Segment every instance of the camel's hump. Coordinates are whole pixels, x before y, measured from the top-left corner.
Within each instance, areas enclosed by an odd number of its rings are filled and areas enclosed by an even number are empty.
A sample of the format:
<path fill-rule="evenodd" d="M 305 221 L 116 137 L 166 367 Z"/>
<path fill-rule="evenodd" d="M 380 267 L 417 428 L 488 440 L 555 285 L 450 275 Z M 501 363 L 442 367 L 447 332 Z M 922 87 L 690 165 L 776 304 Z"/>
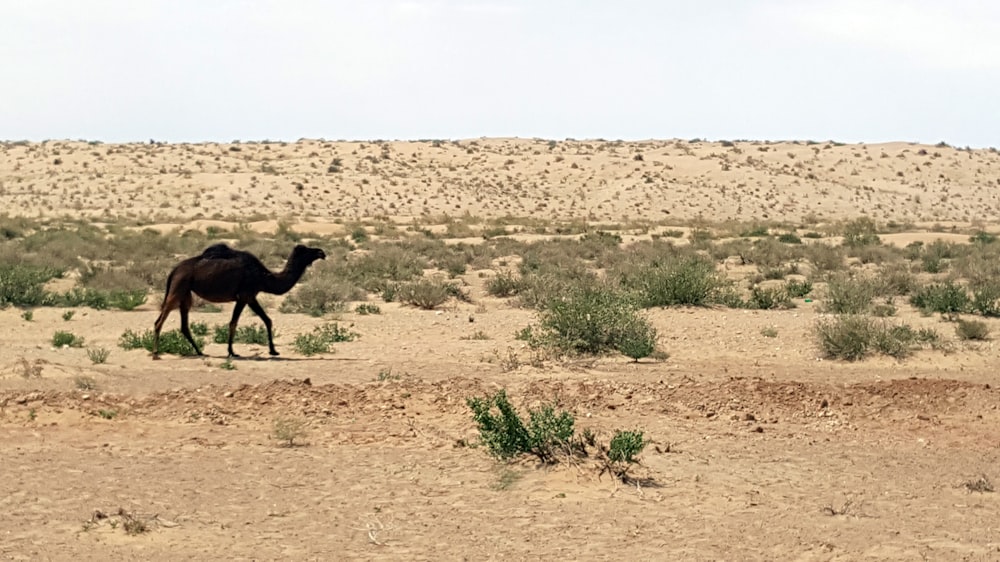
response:
<path fill-rule="evenodd" d="M 210 246 L 204 250 L 201 257 L 205 259 L 225 259 L 237 257 L 238 252 L 227 245 L 222 243 L 218 243 Z"/>

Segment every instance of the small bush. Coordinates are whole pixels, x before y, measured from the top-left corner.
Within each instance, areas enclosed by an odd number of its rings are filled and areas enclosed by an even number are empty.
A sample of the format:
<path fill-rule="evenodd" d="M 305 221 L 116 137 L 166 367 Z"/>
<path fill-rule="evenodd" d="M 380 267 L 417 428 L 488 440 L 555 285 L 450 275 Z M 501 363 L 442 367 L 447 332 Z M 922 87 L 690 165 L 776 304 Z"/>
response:
<path fill-rule="evenodd" d="M 60 276 L 61 272 L 51 268 L 30 266 L 18 264 L 14 265 L 0 264 L 0 309 L 9 305 L 22 306 L 35 306 L 46 304 L 47 293 L 44 289 L 44 284 L 52 278 Z"/>
<path fill-rule="evenodd" d="M 68 347 L 82 347 L 84 340 L 70 332 L 62 331 L 56 331 L 52 338 L 52 345 L 57 348 Z"/>
<path fill-rule="evenodd" d="M 574 431 L 575 420 L 569 412 L 563 411 L 557 413 L 553 405 L 545 405 L 541 409 L 533 411 L 529 410 L 529 422 L 527 426 L 508 399 L 505 391 L 501 390 L 491 396 L 471 398 L 467 400 L 480 433 L 480 439 L 492 455 L 502 460 L 508 460 L 522 454 L 533 454 L 543 462 L 549 463 L 554 462 L 557 451 L 570 449 Z"/>
<path fill-rule="evenodd" d="M 195 351 L 180 331 L 176 330 L 161 332 L 159 342 L 159 353 L 163 353 L 184 356 L 190 356 L 195 355 Z M 151 329 L 139 334 L 130 329 L 125 331 L 119 339 L 118 346 L 125 350 L 142 349 L 152 352 L 154 335 Z M 195 326 L 199 323 L 195 323 L 190 326 L 195 341 L 200 348 L 204 349 L 204 334 L 198 334 L 195 330 Z"/>
<path fill-rule="evenodd" d="M 853 361 L 861 359 L 870 353 L 875 352 L 897 358 L 902 358 L 910 354 L 919 344 L 936 342 L 938 338 L 936 333 L 931 330 L 914 330 L 908 325 L 897 325 L 882 321 L 877 321 L 867 316 L 859 315 L 839 315 L 830 319 L 820 319 L 813 328 L 825 357 Z"/>
<path fill-rule="evenodd" d="M 655 331 L 642 325 L 647 321 L 637 315 L 637 307 L 632 297 L 607 287 L 577 287 L 561 297 L 552 298 L 540 312 L 540 341 L 544 341 L 564 350 L 589 354 L 597 354 L 619 349 L 621 345 L 636 354 L 640 349 L 629 347 L 647 338 L 655 338 Z"/>
<path fill-rule="evenodd" d="M 801 244 L 802 242 L 799 236 L 793 233 L 784 233 L 779 235 L 777 239 L 780 242 L 787 244 Z"/>
<path fill-rule="evenodd" d="M 706 259 L 698 257 L 686 257 L 662 265 L 654 264 L 623 274 L 621 282 L 626 289 L 634 290 L 639 296 L 641 305 L 646 308 L 650 307 L 687 305 L 700 306 L 708 304 L 726 283 L 715 267 L 714 263 Z"/>
<path fill-rule="evenodd" d="M 293 345 L 296 350 L 303 355 L 310 356 L 322 353 L 330 353 L 332 343 L 352 341 L 358 337 L 357 333 L 342 327 L 335 323 L 330 323 L 315 327 L 312 332 L 298 335 L 294 340 Z"/>
<path fill-rule="evenodd" d="M 965 288 L 950 281 L 942 283 L 933 283 L 920 288 L 910 297 L 910 303 L 915 307 L 926 312 L 935 312 L 948 315 L 956 314 L 968 311 L 972 305 Z"/>
<path fill-rule="evenodd" d="M 110 351 L 103 347 L 101 348 L 91 348 L 87 350 L 87 354 L 89 359 L 95 364 L 102 364 L 106 362 L 110 354 Z"/>
<path fill-rule="evenodd" d="M 972 296 L 971 309 L 975 312 L 987 317 L 995 317 L 1000 316 L 1000 281 L 980 284 L 972 288 Z"/>
<path fill-rule="evenodd" d="M 761 287 L 756 285 L 751 288 L 750 298 L 747 304 L 750 308 L 757 309 L 766 310 L 782 308 L 790 308 L 794 306 L 790 299 L 787 291 L 785 287 Z"/>
<path fill-rule="evenodd" d="M 524 287 L 524 282 L 520 277 L 509 271 L 499 271 L 489 279 L 486 284 L 486 292 L 492 296 L 499 297 L 509 297 L 517 295 Z"/>
<path fill-rule="evenodd" d="M 860 217 L 845 224 L 843 232 L 843 245 L 854 248 L 865 246 L 877 245 L 881 243 L 877 230 L 875 222 L 871 219 L 867 217 Z"/>
<path fill-rule="evenodd" d="M 828 312 L 839 314 L 859 314 L 868 310 L 874 298 L 879 292 L 879 287 L 876 280 L 864 277 L 852 277 L 846 274 L 835 274 L 829 278 L 827 286 L 827 296 L 824 309 Z"/>
<path fill-rule="evenodd" d="M 282 416 L 274 419 L 272 429 L 272 437 L 281 442 L 284 447 L 292 447 L 296 445 L 295 440 L 297 439 L 302 440 L 307 434 L 305 420 L 298 418 L 286 417 Z"/>
<path fill-rule="evenodd" d="M 812 282 L 808 280 L 799 281 L 795 280 L 791 280 L 786 283 L 785 288 L 787 295 L 791 298 L 802 298 L 809 294 L 813 288 Z"/>
<path fill-rule="evenodd" d="M 238 343 L 268 345 L 268 340 L 266 327 L 262 325 L 250 325 L 248 326 L 238 326 L 234 334 L 234 343 Z M 213 343 L 225 344 L 228 343 L 229 324 L 225 325 L 215 325 L 213 331 Z"/>
<path fill-rule="evenodd" d="M 33 311 L 29 309 L 28 310 L 24 310 L 21 314 L 22 319 L 29 322 L 33 320 Z"/>
<path fill-rule="evenodd" d="M 631 358 L 636 362 L 643 358 L 652 356 L 657 349 L 658 334 L 656 329 L 645 319 L 639 316 L 634 316 L 622 329 L 615 344 L 615 349 L 624 355 Z"/>
<path fill-rule="evenodd" d="M 452 296 L 452 288 L 449 284 L 439 280 L 425 278 L 399 285 L 399 301 L 426 310 L 432 310 L 444 303 Z"/>
<path fill-rule="evenodd" d="M 355 308 L 355 312 L 360 315 L 377 315 L 381 313 L 381 310 L 379 306 L 374 304 L 368 303 L 361 303 Z"/>
<path fill-rule="evenodd" d="M 995 243 L 998 239 L 997 235 L 990 233 L 982 231 L 978 231 L 973 235 L 969 239 L 970 243 L 983 245 Z"/>
<path fill-rule="evenodd" d="M 989 327 L 985 322 L 978 320 L 967 320 L 959 319 L 956 324 L 956 334 L 959 339 L 964 341 L 969 340 L 984 341 L 989 339 Z"/>
<path fill-rule="evenodd" d="M 328 313 L 344 311 L 346 300 L 359 300 L 367 296 L 364 292 L 343 281 L 327 277 L 314 277 L 307 283 L 300 286 L 290 295 L 284 299 L 279 309 L 283 313 L 303 313 L 315 317 L 320 317 Z"/>
<path fill-rule="evenodd" d="M 607 449 L 604 453 L 605 458 L 602 472 L 610 472 L 622 481 L 626 480 L 629 468 L 634 464 L 638 463 L 637 457 L 647 444 L 641 431 L 617 431 L 611 440 Z"/>

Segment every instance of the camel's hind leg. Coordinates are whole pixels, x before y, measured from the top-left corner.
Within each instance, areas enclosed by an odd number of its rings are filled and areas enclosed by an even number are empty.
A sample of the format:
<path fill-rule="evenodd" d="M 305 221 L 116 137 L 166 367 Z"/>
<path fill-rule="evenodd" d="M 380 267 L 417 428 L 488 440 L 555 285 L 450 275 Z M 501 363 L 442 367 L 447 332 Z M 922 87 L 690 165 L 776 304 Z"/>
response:
<path fill-rule="evenodd" d="M 178 299 L 173 295 L 168 294 L 165 297 L 162 305 L 160 314 L 156 320 L 154 326 L 154 337 L 152 353 L 153 359 L 159 359 L 158 347 L 159 337 L 164 323 L 172 310 L 179 307 Z"/>
<path fill-rule="evenodd" d="M 239 357 L 233 350 L 233 342 L 239 318 L 246 304 L 245 302 L 237 300 L 232 315 L 231 321 L 229 325 L 228 340 L 228 356 L 231 358 Z"/>
<path fill-rule="evenodd" d="M 265 312 L 255 297 L 248 302 L 251 309 L 263 322 L 267 330 L 269 349 L 269 354 L 273 356 L 279 355 L 275 348 L 273 343 L 272 326 L 272 322 L 268 315 Z"/>
<path fill-rule="evenodd" d="M 193 303 L 190 294 L 189 294 L 182 298 L 179 307 L 181 319 L 181 329 L 182 333 L 191 345 L 198 356 L 203 356 L 202 352 L 198 347 L 189 329 L 188 314 Z"/>

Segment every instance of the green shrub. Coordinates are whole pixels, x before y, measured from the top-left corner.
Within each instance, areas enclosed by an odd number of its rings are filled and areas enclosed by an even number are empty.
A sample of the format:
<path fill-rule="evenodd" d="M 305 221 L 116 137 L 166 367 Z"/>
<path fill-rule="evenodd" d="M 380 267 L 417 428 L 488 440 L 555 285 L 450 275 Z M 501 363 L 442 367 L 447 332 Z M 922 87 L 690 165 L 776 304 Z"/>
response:
<path fill-rule="evenodd" d="M 969 239 L 970 243 L 977 244 L 992 244 L 997 241 L 998 237 L 994 234 L 982 231 L 978 231 L 973 235 Z"/>
<path fill-rule="evenodd" d="M 881 243 L 877 230 L 875 222 L 869 217 L 860 217 L 845 224 L 843 231 L 843 245 L 854 248 L 865 246 L 876 245 Z"/>
<path fill-rule="evenodd" d="M 655 339 L 655 332 L 642 326 L 646 321 L 637 315 L 637 307 L 632 297 L 608 287 L 584 287 L 571 288 L 564 296 L 552 298 L 543 308 L 540 313 L 541 340 L 564 350 L 590 354 L 597 354 L 619 349 L 620 344 L 634 353 L 639 350 L 629 346 L 636 341 L 651 337 Z"/>
<path fill-rule="evenodd" d="M 973 287 L 972 295 L 971 310 L 987 317 L 995 317 L 1000 316 L 1000 281 L 983 283 Z"/>
<path fill-rule="evenodd" d="M 52 345 L 57 348 L 68 347 L 82 347 L 84 340 L 70 332 L 62 331 L 56 331 L 52 338 Z"/>
<path fill-rule="evenodd" d="M 747 304 L 749 308 L 765 310 L 784 308 L 790 308 L 794 306 L 785 287 L 763 287 L 756 285 L 751 288 L 750 298 Z"/>
<path fill-rule="evenodd" d="M 880 289 L 876 280 L 862 276 L 853 277 L 847 274 L 834 274 L 828 278 L 826 303 L 824 309 L 828 312 L 839 314 L 859 314 L 868 310 L 875 296 L 879 294 Z"/>
<path fill-rule="evenodd" d="M 300 334 L 295 338 L 293 345 L 296 350 L 303 355 L 310 356 L 322 353 L 330 353 L 332 343 L 352 341 L 358 337 L 357 333 L 340 326 L 336 323 L 328 323 L 323 325 L 315 327 L 310 333 Z"/>
<path fill-rule="evenodd" d="M 103 347 L 101 348 L 93 348 L 87 349 L 87 354 L 89 359 L 95 364 L 102 364 L 106 362 L 110 354 L 110 351 Z"/>
<path fill-rule="evenodd" d="M 284 299 L 279 309 L 283 313 L 303 313 L 315 317 L 320 317 L 328 313 L 344 311 L 346 301 L 363 299 L 367 296 L 365 292 L 346 282 L 327 274 L 312 277 L 305 283 L 296 288 L 294 292 Z"/>
<path fill-rule="evenodd" d="M 641 359 L 653 355 L 657 348 L 658 334 L 656 329 L 645 319 L 639 316 L 635 317 L 623 327 L 614 346 L 616 350 L 637 362 Z"/>
<path fill-rule="evenodd" d="M 851 361 L 859 360 L 867 354 L 873 340 L 874 325 L 870 318 L 862 315 L 840 315 L 825 319 L 821 319 L 815 324 L 814 331 L 817 337 L 821 349 L 826 357 Z"/>
<path fill-rule="evenodd" d="M 685 257 L 663 265 L 653 264 L 625 274 L 621 280 L 623 286 L 627 289 L 635 291 L 639 296 L 641 306 L 647 307 L 689 305 L 700 306 L 708 304 L 726 283 L 711 261 L 697 257 Z"/>
<path fill-rule="evenodd" d="M 507 397 L 506 391 L 501 390 L 491 396 L 468 398 L 467 403 L 473 413 L 473 418 L 480 432 L 480 440 L 488 449 L 492 455 L 502 460 L 508 460 L 522 454 L 533 454 L 546 463 L 555 462 L 557 452 L 561 450 L 569 451 L 572 446 L 575 419 L 568 411 L 562 411 L 557 414 L 553 405 L 545 405 L 539 410 L 529 410 L 529 424 L 525 424 Z"/>
<path fill-rule="evenodd" d="M 520 277 L 509 271 L 501 270 L 487 280 L 486 287 L 487 294 L 497 297 L 509 297 L 517 295 L 524 287 L 524 281 Z"/>
<path fill-rule="evenodd" d="M 910 298 L 910 303 L 915 307 L 926 312 L 935 312 L 948 315 L 965 312 L 970 309 L 971 303 L 967 292 L 965 288 L 950 281 L 942 283 L 933 283 L 919 288 Z"/>
<path fill-rule="evenodd" d="M 21 306 L 36 306 L 46 304 L 47 293 L 44 289 L 44 284 L 48 281 L 61 275 L 61 271 L 51 268 L 17 264 L 0 264 L 0 308 L 10 305 Z"/>
<path fill-rule="evenodd" d="M 248 325 L 246 326 L 238 326 L 234 334 L 234 343 L 238 343 L 268 345 L 268 339 L 266 327 L 262 325 Z M 229 326 L 228 325 L 215 325 L 213 329 L 213 343 L 227 344 L 228 340 Z"/>
<path fill-rule="evenodd" d="M 959 319 L 956 324 L 956 335 L 961 340 L 972 340 L 983 341 L 989 339 L 989 328 L 987 324 L 980 320 L 967 320 Z"/>
<path fill-rule="evenodd" d="M 381 309 L 378 305 L 370 303 L 361 303 L 355 308 L 355 312 L 360 315 L 376 315 L 381 313 Z"/>
<path fill-rule="evenodd" d="M 865 315 L 839 315 L 832 318 L 821 319 L 814 325 L 814 331 L 821 349 L 826 357 L 854 361 L 861 359 L 872 352 L 902 358 L 910 354 L 919 344 L 937 342 L 937 334 L 932 330 L 914 330 L 908 325 L 898 325 L 883 321 L 877 321 Z"/>
<path fill-rule="evenodd" d="M 785 288 L 787 295 L 791 298 L 802 298 L 809 294 L 813 288 L 812 282 L 808 280 L 799 281 L 795 280 L 791 280 L 786 283 Z"/>
<path fill-rule="evenodd" d="M 159 353 L 171 354 L 185 356 L 194 356 L 196 352 L 178 329 L 161 332 L 159 340 Z M 146 330 L 141 335 L 128 328 L 120 337 L 118 345 L 125 350 L 142 349 L 152 352 L 153 346 L 154 334 L 152 330 Z M 195 330 L 196 323 L 190 325 L 194 340 L 200 348 L 204 349 L 204 334 L 198 334 Z"/>
<path fill-rule="evenodd" d="M 444 303 L 453 295 L 452 286 L 445 282 L 435 279 L 424 278 L 401 284 L 398 289 L 399 301 L 426 310 L 432 310 Z"/>
<path fill-rule="evenodd" d="M 636 457 L 644 448 L 646 443 L 643 438 L 643 432 L 639 431 L 618 431 L 611 440 L 608 453 L 608 457 L 612 462 L 621 463 L 633 463 L 637 462 Z"/>
<path fill-rule="evenodd" d="M 787 244 L 801 244 L 802 242 L 799 236 L 793 233 L 784 233 L 779 235 L 777 239 L 780 242 Z"/>

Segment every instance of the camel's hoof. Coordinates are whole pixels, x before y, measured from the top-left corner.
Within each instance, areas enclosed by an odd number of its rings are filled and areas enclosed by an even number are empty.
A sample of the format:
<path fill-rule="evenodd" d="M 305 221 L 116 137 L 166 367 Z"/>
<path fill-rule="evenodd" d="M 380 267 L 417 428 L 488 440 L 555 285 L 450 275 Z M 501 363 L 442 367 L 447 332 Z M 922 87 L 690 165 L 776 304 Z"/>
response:
<path fill-rule="evenodd" d="M 229 353 L 227 357 L 231 359 L 236 358 L 240 358 L 241 356 L 237 354 L 233 353 Z"/>
<path fill-rule="evenodd" d="M 162 358 L 157 354 L 152 354 L 152 359 L 155 360 L 159 360 Z"/>
<path fill-rule="evenodd" d="M 270 350 L 269 353 L 272 356 L 277 356 L 281 354 L 275 350 Z"/>

